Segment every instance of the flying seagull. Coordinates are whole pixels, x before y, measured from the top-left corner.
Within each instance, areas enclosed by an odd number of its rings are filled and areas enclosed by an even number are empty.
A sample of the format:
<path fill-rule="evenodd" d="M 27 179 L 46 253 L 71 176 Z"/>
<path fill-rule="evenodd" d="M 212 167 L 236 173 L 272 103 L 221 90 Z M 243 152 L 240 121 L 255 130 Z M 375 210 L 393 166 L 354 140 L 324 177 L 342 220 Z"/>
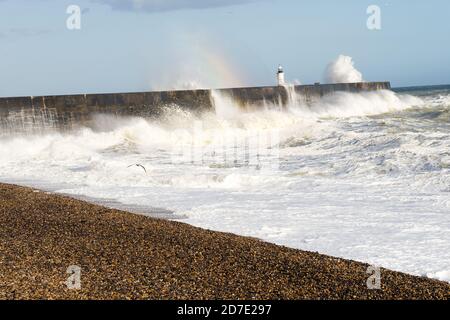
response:
<path fill-rule="evenodd" d="M 130 165 L 126 168 L 129 168 L 133 166 L 141 167 L 145 172 L 146 174 L 147 172 L 147 171 L 145 167 L 143 165 L 139 164 L 133 164 L 131 165 Z"/>

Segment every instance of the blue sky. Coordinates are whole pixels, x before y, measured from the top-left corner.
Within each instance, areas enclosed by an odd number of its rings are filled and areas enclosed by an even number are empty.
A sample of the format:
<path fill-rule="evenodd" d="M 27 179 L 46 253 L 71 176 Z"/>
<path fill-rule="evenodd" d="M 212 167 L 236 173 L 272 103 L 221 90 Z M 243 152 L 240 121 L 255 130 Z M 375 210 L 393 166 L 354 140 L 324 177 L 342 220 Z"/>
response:
<path fill-rule="evenodd" d="M 271 85 L 275 83 L 274 73 L 279 63 L 285 66 L 287 80 L 311 83 L 322 80 L 325 66 L 340 54 L 352 56 L 357 67 L 368 81 L 390 80 L 394 86 L 450 83 L 450 0 L 421 1 L 417 0 L 370 1 L 362 0 L 317 0 L 313 1 L 285 0 L 28 0 L 0 0 L 0 96 L 136 91 L 182 87 L 192 83 L 205 87 L 221 87 Z M 72 4 L 79 5 L 83 11 L 80 30 L 66 29 L 67 7 Z M 371 31 L 366 27 L 367 7 L 373 3 L 381 8 L 381 30 Z"/>

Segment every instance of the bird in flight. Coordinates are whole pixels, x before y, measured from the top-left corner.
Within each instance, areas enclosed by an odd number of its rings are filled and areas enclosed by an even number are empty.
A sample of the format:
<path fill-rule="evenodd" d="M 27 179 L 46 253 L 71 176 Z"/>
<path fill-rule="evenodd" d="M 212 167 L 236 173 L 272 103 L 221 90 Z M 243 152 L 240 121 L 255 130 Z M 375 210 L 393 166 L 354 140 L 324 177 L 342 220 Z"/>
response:
<path fill-rule="evenodd" d="M 130 165 L 126 168 L 129 168 L 133 166 L 141 167 L 145 172 L 146 174 L 147 172 L 147 171 L 145 167 L 143 165 L 139 164 L 133 164 L 131 165 Z"/>

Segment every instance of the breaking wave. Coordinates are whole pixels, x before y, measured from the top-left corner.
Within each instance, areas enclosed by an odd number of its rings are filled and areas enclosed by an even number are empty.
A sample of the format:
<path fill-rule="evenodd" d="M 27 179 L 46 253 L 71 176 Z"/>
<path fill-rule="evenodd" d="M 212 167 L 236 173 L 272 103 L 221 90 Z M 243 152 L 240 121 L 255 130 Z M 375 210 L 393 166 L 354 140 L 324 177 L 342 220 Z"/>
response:
<path fill-rule="evenodd" d="M 337 59 L 329 64 L 326 69 L 324 78 L 326 83 L 348 83 L 363 82 L 363 78 L 362 73 L 355 68 L 354 63 L 352 57 L 346 56 L 341 54 Z"/>

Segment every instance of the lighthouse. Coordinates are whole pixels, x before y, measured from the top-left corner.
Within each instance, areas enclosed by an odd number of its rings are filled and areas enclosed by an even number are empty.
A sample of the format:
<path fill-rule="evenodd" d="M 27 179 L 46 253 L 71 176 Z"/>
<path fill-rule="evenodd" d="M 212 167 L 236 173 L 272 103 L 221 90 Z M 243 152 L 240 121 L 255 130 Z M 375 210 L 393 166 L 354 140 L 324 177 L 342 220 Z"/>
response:
<path fill-rule="evenodd" d="M 285 84 L 285 80 L 284 73 L 283 69 L 281 65 L 279 65 L 277 73 L 277 78 L 278 86 L 284 86 Z"/>

